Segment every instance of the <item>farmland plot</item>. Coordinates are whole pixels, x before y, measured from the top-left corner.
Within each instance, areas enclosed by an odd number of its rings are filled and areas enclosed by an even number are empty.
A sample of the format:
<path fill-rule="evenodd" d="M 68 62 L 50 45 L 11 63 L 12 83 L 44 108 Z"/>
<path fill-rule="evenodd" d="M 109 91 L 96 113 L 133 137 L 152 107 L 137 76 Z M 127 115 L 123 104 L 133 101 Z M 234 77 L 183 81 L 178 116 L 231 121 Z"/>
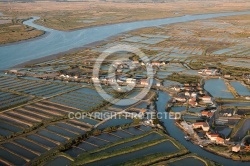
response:
<path fill-rule="evenodd" d="M 83 110 L 88 111 L 98 106 L 103 103 L 103 100 L 95 90 L 86 88 L 82 88 L 84 89 L 81 89 L 55 97 L 50 99 L 50 101 L 71 107 L 77 108 Z"/>
<path fill-rule="evenodd" d="M 73 86 L 56 83 L 47 83 L 49 82 L 31 80 L 21 79 L 10 77 L 0 77 L 0 88 L 4 88 L 5 89 L 23 93 L 37 96 L 42 97 L 50 97 L 61 93 L 65 93 L 79 88 L 78 86 Z"/>
<path fill-rule="evenodd" d="M 15 94 L 8 92 L 1 92 L 0 90 L 0 110 L 2 110 L 10 108 L 14 106 L 18 106 L 17 105 L 25 103 L 32 99 L 32 97 L 29 97 Z"/>

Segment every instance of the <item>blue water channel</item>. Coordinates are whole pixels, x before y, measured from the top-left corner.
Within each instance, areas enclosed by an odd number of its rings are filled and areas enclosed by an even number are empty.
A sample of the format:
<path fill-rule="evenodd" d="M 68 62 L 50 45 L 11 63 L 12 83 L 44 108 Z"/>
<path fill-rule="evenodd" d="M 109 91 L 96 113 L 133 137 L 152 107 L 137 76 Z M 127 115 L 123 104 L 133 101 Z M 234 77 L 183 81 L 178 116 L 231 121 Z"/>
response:
<path fill-rule="evenodd" d="M 196 20 L 206 19 L 218 17 L 227 16 L 249 14 L 250 11 L 243 12 L 232 12 L 211 14 L 189 15 L 178 17 L 151 20 L 131 22 L 127 23 L 121 23 L 101 26 L 82 29 L 71 31 L 63 31 L 55 30 L 38 25 L 32 22 L 40 18 L 34 17 L 31 19 L 24 22 L 24 24 L 46 32 L 46 35 L 34 39 L 16 43 L 4 45 L 0 46 L 0 70 L 7 69 L 15 65 L 35 59 L 40 58 L 51 55 L 60 53 L 76 48 L 82 47 L 88 44 L 106 39 L 106 38 L 117 35 L 121 33 L 141 28 L 156 26 L 165 25 L 176 23 L 185 22 Z"/>

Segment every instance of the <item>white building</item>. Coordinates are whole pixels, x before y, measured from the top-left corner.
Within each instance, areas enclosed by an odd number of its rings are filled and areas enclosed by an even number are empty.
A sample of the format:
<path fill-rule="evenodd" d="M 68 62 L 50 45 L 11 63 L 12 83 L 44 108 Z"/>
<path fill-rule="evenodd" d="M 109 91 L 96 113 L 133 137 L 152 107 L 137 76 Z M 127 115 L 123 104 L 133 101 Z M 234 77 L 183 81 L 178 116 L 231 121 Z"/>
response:
<path fill-rule="evenodd" d="M 209 96 L 204 96 L 200 98 L 204 103 L 213 103 L 212 100 L 213 99 Z"/>
<path fill-rule="evenodd" d="M 191 92 L 191 97 L 194 98 L 198 97 L 197 96 L 197 93 L 193 92 L 192 94 Z"/>
<path fill-rule="evenodd" d="M 131 78 L 127 78 L 126 81 L 126 83 L 130 84 L 131 83 L 136 83 L 136 79 Z"/>

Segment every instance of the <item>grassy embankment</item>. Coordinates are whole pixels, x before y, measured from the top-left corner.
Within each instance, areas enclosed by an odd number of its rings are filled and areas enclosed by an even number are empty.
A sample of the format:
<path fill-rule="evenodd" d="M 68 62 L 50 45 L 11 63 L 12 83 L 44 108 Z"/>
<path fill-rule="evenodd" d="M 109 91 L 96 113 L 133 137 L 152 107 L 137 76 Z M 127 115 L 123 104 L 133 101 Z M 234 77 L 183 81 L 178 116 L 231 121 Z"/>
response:
<path fill-rule="evenodd" d="M 236 137 L 235 136 L 240 129 L 243 125 L 246 120 L 250 118 L 250 115 L 248 115 L 243 118 L 241 118 L 237 124 L 233 129 L 230 135 L 230 138 Z"/>
<path fill-rule="evenodd" d="M 239 154 L 241 153 L 235 153 L 231 152 L 231 146 L 223 146 L 213 145 L 205 148 L 207 149 L 207 150 L 214 153 L 230 159 L 237 160 L 246 161 L 250 161 L 250 152 L 246 152 Z"/>
<path fill-rule="evenodd" d="M 168 80 L 175 81 L 183 84 L 186 83 L 199 83 L 201 78 L 200 76 L 187 75 L 183 74 L 174 73 L 167 77 Z"/>
<path fill-rule="evenodd" d="M 152 146 L 153 146 L 166 141 L 170 141 L 180 150 L 176 153 L 161 153 L 153 155 L 153 158 L 150 154 L 150 158 L 146 158 L 149 160 L 144 160 L 145 163 L 151 163 L 157 161 L 161 159 L 170 157 L 170 158 L 176 155 L 179 155 L 187 153 L 187 150 L 179 143 L 172 138 L 168 136 L 164 133 L 162 131 L 158 130 L 157 132 L 164 137 L 162 138 L 151 141 L 140 143 L 133 146 L 120 149 L 110 152 L 101 152 L 108 148 L 121 144 L 135 140 L 146 136 L 153 132 L 154 131 L 151 131 L 142 135 L 122 140 L 110 145 L 108 145 L 100 149 L 95 150 L 88 153 L 83 154 L 76 158 L 75 163 L 72 165 L 80 165 L 105 159 L 129 153 L 146 148 Z M 133 160 L 130 162 L 136 162 L 140 160 L 138 160 Z M 94 153 L 99 152 L 99 155 Z"/>
<path fill-rule="evenodd" d="M 20 15 L 32 16 L 36 15 L 42 18 L 36 22 L 39 24 L 44 25 L 51 28 L 62 30 L 69 30 L 94 26 L 124 22 L 134 21 L 141 20 L 147 20 L 159 18 L 173 17 L 180 16 L 188 14 L 211 13 L 231 11 L 240 11 L 249 9 L 250 3 L 248 2 L 243 3 L 235 2 L 222 2 L 216 1 L 204 2 L 206 1 L 198 2 L 199 1 L 191 2 L 191 1 L 183 3 L 182 1 L 163 3 L 118 3 L 98 1 L 98 2 L 48 2 L 37 1 L 30 3 L 11 3 L 11 11 L 8 3 L 0 3 L 0 10 L 14 16 L 22 16 Z M 192 8 L 188 8 L 185 6 L 192 6 Z"/>
<path fill-rule="evenodd" d="M 217 166 L 221 165 L 205 158 L 202 158 L 197 155 L 193 153 L 191 153 L 183 156 L 181 156 L 177 158 L 173 158 L 167 161 L 159 162 L 161 163 L 154 164 L 154 166 L 160 165 L 164 165 L 175 162 L 181 160 L 188 158 L 193 158 L 199 160 L 205 164 L 207 166 Z"/>
<path fill-rule="evenodd" d="M 0 44 L 12 43 L 15 42 L 30 39 L 43 35 L 44 33 L 43 31 L 37 30 L 36 29 L 23 24 L 23 21 L 26 19 L 12 19 L 11 22 L 12 23 L 0 24 L 0 36 L 1 36 L 0 40 Z"/>

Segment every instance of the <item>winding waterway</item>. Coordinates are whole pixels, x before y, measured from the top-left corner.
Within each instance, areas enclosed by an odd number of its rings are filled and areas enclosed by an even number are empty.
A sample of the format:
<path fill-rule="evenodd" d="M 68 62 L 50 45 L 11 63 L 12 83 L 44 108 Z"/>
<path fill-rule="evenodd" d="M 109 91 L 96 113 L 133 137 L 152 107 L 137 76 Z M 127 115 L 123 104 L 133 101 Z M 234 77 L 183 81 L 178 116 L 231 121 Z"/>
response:
<path fill-rule="evenodd" d="M 230 165 L 231 166 L 239 166 L 237 165 L 245 166 L 249 166 L 250 164 L 250 162 L 246 162 L 236 161 L 222 157 L 218 155 L 211 153 L 203 149 L 197 145 L 193 144 L 190 142 L 185 140 L 183 131 L 176 126 L 173 119 L 166 118 L 162 118 L 161 120 L 164 124 L 165 128 L 166 128 L 170 135 L 178 141 L 190 151 L 190 152 L 195 153 L 199 156 L 202 157 L 212 160 L 218 163 L 222 164 L 226 166 Z M 171 97 L 166 93 L 161 91 L 159 91 L 159 95 L 157 103 L 156 102 L 158 112 L 164 113 L 166 110 L 166 102 L 168 102 Z"/>
<path fill-rule="evenodd" d="M 237 15 L 250 14 L 250 11 L 243 12 L 231 12 L 225 13 L 207 14 L 193 15 L 189 15 L 178 17 L 162 19 L 149 20 L 115 24 L 96 27 L 89 28 L 66 32 L 50 29 L 33 23 L 34 20 L 38 19 L 38 16 L 24 22 L 24 24 L 31 26 L 40 30 L 46 31 L 48 35 L 31 40 L 0 46 L 0 70 L 7 69 L 15 65 L 35 59 L 67 51 L 76 48 L 78 48 L 91 43 L 103 40 L 109 37 L 117 35 L 117 34 L 141 28 L 156 26 L 165 25 L 176 23 L 205 19 L 213 18 L 217 17 Z"/>
<path fill-rule="evenodd" d="M 0 46 L 0 70 L 7 69 L 15 65 L 31 60 L 66 51 L 71 49 L 78 48 L 91 43 L 106 39 L 107 38 L 124 32 L 141 28 L 156 26 L 165 25 L 182 22 L 226 16 L 239 15 L 246 14 L 250 14 L 249 10 L 248 12 L 234 12 L 228 13 L 210 14 L 194 15 L 190 15 L 179 17 L 172 18 L 141 21 L 108 25 L 77 30 L 68 32 L 59 31 L 40 26 L 33 23 L 34 20 L 38 19 L 38 17 L 34 17 L 34 18 L 24 22 L 24 24 L 31 26 L 40 30 L 46 31 L 48 33 L 43 37 L 37 38 L 33 40 L 29 40 L 24 42 L 20 42 L 7 45 Z M 184 138 L 184 134 L 179 128 L 174 125 L 174 120 L 168 119 L 162 119 L 166 128 L 172 137 L 173 137 L 193 153 L 195 153 L 202 157 L 208 158 L 213 160 L 224 165 L 249 165 L 249 162 L 243 162 L 230 160 L 208 152 L 204 150 L 198 146 L 186 141 Z M 159 99 L 157 102 L 157 108 L 159 112 L 165 112 L 165 106 L 166 102 L 170 99 L 169 95 L 163 92 L 159 92 Z"/>

